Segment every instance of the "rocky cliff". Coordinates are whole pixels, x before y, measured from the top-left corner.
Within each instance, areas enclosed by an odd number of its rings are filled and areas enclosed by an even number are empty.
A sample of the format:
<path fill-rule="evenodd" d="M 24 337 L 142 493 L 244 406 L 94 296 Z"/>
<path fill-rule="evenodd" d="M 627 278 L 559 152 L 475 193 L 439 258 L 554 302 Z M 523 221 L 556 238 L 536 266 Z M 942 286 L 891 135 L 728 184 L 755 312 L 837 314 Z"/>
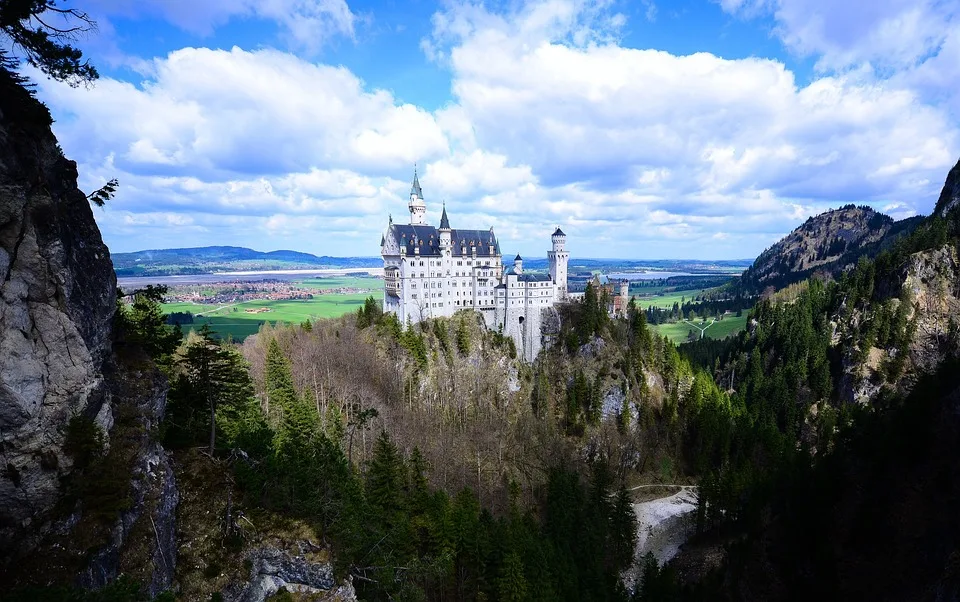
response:
<path fill-rule="evenodd" d="M 175 559 L 173 518 L 178 493 L 165 453 L 150 435 L 164 413 L 166 383 L 147 358 L 134 347 L 119 354 L 113 341 L 116 281 L 108 250 L 104 244 L 85 194 L 77 187 L 77 164 L 65 158 L 50 128 L 49 114 L 7 71 L 0 71 L 0 436 L 0 581 L 42 584 L 57 582 L 97 587 L 111 581 L 135 557 L 152 595 L 170 586 Z M 99 448 L 93 453 L 79 453 L 77 448 Z"/>
<path fill-rule="evenodd" d="M 102 411 L 104 396 L 102 365 L 110 353 L 110 324 L 115 308 L 115 281 L 108 251 L 103 243 L 86 197 L 77 187 L 77 165 L 64 157 L 48 126 L 12 119 L 13 104 L 37 102 L 23 91 L 20 98 L 5 94 L 0 101 L 0 430 L 3 476 L 0 480 L 0 549 L 9 545 L 19 529 L 27 529 L 55 503 L 60 478 L 70 470 L 71 460 L 63 449 L 67 422 L 76 414 L 98 416 L 102 427 L 110 420 Z"/>

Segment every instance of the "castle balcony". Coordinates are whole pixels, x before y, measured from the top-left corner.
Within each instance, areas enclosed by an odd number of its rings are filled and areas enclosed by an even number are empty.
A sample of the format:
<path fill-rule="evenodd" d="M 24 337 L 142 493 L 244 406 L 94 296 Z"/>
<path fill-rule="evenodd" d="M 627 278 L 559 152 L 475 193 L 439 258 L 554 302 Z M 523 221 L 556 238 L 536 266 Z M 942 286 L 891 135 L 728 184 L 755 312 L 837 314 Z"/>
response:
<path fill-rule="evenodd" d="M 400 286 L 399 269 L 395 267 L 385 268 L 384 275 L 385 290 L 388 295 L 396 297 L 400 297 Z"/>

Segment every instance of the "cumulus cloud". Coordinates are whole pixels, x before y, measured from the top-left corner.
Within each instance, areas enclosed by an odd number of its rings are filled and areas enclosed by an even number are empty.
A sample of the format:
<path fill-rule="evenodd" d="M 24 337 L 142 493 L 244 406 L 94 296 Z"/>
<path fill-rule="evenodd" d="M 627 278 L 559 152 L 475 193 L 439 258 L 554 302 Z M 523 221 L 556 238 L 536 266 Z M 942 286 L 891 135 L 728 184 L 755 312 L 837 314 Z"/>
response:
<path fill-rule="evenodd" d="M 91 160 L 113 152 L 119 168 L 172 175 L 221 173 L 276 174 L 300 171 L 315 166 L 335 166 L 376 173 L 409 165 L 417 160 L 445 154 L 448 143 L 432 114 L 410 104 L 398 104 L 388 91 L 366 89 L 362 81 L 345 68 L 311 63 L 276 50 L 245 51 L 234 47 L 231 51 L 185 48 L 153 61 L 150 76 L 138 85 L 104 78 L 91 90 L 75 90 L 38 77 L 45 98 L 58 114 L 58 136 L 81 159 Z"/>
<path fill-rule="evenodd" d="M 788 48 L 802 55 L 817 57 L 817 66 L 822 70 L 843 68 L 866 63 L 885 70 L 900 70 L 913 67 L 935 57 L 949 40 L 958 35 L 960 4 L 952 0 L 872 0 L 868 2 L 837 2 L 833 0 L 720 0 L 721 7 L 729 13 L 749 17 L 770 14 L 776 23 L 774 30 Z"/>
<path fill-rule="evenodd" d="M 748 199 L 752 191 L 769 191 L 778 199 L 800 199 L 809 204 L 843 200 L 874 201 L 895 196 L 911 203 L 925 203 L 933 189 L 918 184 L 951 166 L 957 147 L 956 130 L 945 112 L 924 104 L 913 91 L 846 74 L 824 77 L 802 87 L 781 62 L 761 59 L 726 60 L 705 52 L 681 57 L 662 51 L 625 48 L 597 34 L 582 46 L 570 42 L 572 31 L 581 31 L 584 20 L 576 17 L 579 2 L 549 2 L 552 21 L 528 6 L 510 15 L 492 15 L 472 4 L 455 6 L 436 17 L 432 48 L 449 58 L 455 99 L 477 145 L 531 166 L 539 180 L 551 188 L 575 182 L 606 192 L 628 189 L 683 202 L 691 211 L 706 194 Z M 591 12 L 589 23 L 609 22 Z M 768 202 L 756 210 L 770 211 Z"/>
<path fill-rule="evenodd" d="M 901 216 L 928 212 L 960 146 L 954 118 L 906 79 L 879 79 L 868 69 L 836 69 L 802 85 L 781 61 L 759 58 L 729 60 L 704 52 L 680 56 L 659 50 L 626 48 L 618 37 L 626 19 L 610 1 L 548 0 L 521 3 L 500 13 L 473 2 L 448 4 L 432 18 L 432 34 L 421 42 L 426 57 L 451 73 L 451 102 L 435 112 L 400 102 L 388 91 L 372 89 L 348 69 L 310 62 L 284 52 L 185 48 L 151 61 L 136 84 L 105 79 L 89 92 L 41 80 L 41 96 L 54 109 L 56 131 L 69 155 L 80 160 L 87 187 L 120 176 L 121 194 L 100 216 L 104 231 L 128 250 L 148 240 L 172 240 L 163 229 L 182 230 L 193 244 L 244 244 L 261 248 L 291 247 L 328 254 L 373 256 L 388 213 L 404 221 L 411 165 L 418 161 L 431 221 L 436 222 L 444 199 L 454 227 L 494 227 L 505 249 L 540 256 L 556 224 L 569 233 L 572 252 L 585 256 L 656 257 L 751 257 L 812 214 L 850 202 L 872 204 Z M 780 10 L 788 0 L 723 0 L 724 9 L 737 13 Z M 942 87 L 935 72 L 914 70 L 912 76 Z M 829 54 L 827 44 L 806 36 L 810 52 Z"/>

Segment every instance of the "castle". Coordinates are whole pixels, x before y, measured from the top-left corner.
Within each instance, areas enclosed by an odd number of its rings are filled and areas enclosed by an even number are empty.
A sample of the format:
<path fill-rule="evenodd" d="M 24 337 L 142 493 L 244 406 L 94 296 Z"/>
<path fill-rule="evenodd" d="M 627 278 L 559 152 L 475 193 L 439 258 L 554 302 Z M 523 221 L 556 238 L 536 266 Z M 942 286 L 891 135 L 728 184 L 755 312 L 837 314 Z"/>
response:
<path fill-rule="evenodd" d="M 439 228 L 425 224 L 426 207 L 416 171 L 408 203 L 410 224 L 395 224 L 391 218 L 381 241 L 381 252 L 384 263 L 384 311 L 396 314 L 403 324 L 412 324 L 432 317 L 451 316 L 459 310 L 471 309 L 481 314 L 488 329 L 498 330 L 511 337 L 525 361 L 534 361 L 542 346 L 541 326 L 544 310 L 551 311 L 556 303 L 567 298 L 567 266 L 569 255 L 565 248 L 566 236 L 559 227 L 551 236 L 552 248 L 548 253 L 549 274 L 524 273 L 522 258 L 517 254 L 511 266 L 504 268 L 500 246 L 493 230 L 452 229 L 444 205 Z"/>

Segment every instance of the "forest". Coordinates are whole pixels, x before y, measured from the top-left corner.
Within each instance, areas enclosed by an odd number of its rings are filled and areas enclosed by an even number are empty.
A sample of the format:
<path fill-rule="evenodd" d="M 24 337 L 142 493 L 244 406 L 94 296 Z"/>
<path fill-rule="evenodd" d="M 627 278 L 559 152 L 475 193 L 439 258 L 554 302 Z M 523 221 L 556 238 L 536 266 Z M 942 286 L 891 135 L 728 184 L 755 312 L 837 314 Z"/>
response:
<path fill-rule="evenodd" d="M 916 391 L 944 389 L 944 381 L 918 375 L 909 348 L 918 336 L 918 304 L 900 284 L 905 263 L 918 253 L 956 244 L 956 222 L 936 216 L 873 261 L 864 260 L 836 281 L 808 280 L 785 296 L 765 298 L 751 311 L 749 330 L 723 342 L 705 339 L 677 347 L 647 326 L 647 313 L 633 302 L 622 320 L 607 314 L 605 294 L 588 287 L 582 302 L 560 306 L 553 344 L 532 364 L 519 363 L 511 339 L 487 330 L 470 311 L 404 328 L 371 297 L 354 315 L 287 326 L 265 326 L 241 345 L 220 338 L 206 325 L 186 335 L 165 323 L 156 287 L 137 292 L 131 305 L 118 305 L 117 337 L 147 353 L 170 381 L 166 418 L 158 436 L 181 459 L 202 447 L 200 462 L 228 470 L 231 502 L 218 510 L 223 549 L 242 548 L 248 527 L 238 518 L 260 510 L 305 522 L 329 548 L 339 575 L 350 576 L 363 600 L 678 600 L 761 599 L 742 594 L 766 578 L 773 599 L 793 599 L 778 587 L 803 582 L 802 571 L 830 571 L 830 566 L 799 562 L 814 543 L 804 540 L 783 549 L 815 517 L 825 495 L 848 499 L 836 475 L 858 462 L 870 462 L 877 479 L 886 483 L 884 460 L 900 456 L 868 452 L 878 443 L 867 434 L 883 431 L 906 446 L 926 425 L 916 414 L 937 415 L 939 406 L 903 403 L 902 383 L 918 383 Z M 636 529 L 630 485 L 679 481 L 700 484 L 697 535 L 688 547 L 724 549 L 724 563 L 701 566 L 694 576 L 634 556 Z M 75 448 L 87 475 L 112 474 L 93 425 L 77 423 Z M 952 321 L 935 337 L 945 358 L 958 348 L 958 329 Z M 860 586 L 858 579 L 836 574 L 810 594 Z M 639 562 L 640 580 L 626 589 L 620 574 Z M 831 557 L 863 545 L 851 535 L 839 542 Z M 850 402 L 863 388 L 872 391 L 870 404 Z M 773 576 L 756 563 L 773 563 Z M 94 478 L 93 494 L 105 497 Z"/>

